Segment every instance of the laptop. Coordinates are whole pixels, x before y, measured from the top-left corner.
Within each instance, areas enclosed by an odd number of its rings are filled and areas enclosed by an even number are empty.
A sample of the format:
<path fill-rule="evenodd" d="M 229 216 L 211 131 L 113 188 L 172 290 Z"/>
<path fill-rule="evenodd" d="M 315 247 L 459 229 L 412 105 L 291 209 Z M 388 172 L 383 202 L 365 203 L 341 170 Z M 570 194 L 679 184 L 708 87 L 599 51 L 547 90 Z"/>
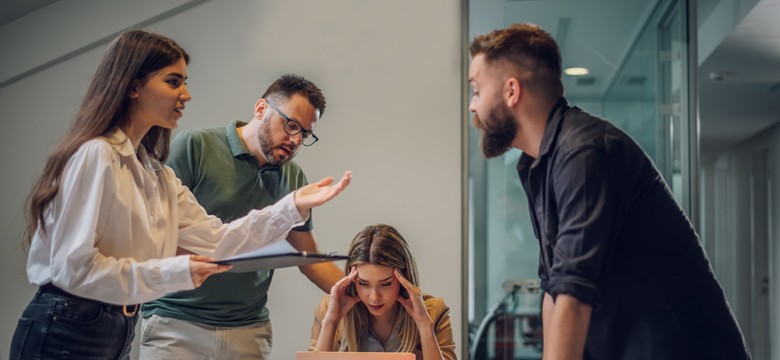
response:
<path fill-rule="evenodd" d="M 373 352 L 317 352 L 313 351 L 309 352 L 300 351 L 296 353 L 296 360 L 416 360 L 414 353 L 395 353 Z"/>

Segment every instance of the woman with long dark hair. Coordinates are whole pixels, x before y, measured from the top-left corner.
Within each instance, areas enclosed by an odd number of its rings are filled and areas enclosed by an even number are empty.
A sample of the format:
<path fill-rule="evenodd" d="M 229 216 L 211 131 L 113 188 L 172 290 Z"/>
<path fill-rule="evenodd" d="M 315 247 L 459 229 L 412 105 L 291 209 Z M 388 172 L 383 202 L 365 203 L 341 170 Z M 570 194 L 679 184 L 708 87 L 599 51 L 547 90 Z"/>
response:
<path fill-rule="evenodd" d="M 29 248 L 28 279 L 40 288 L 21 316 L 11 344 L 11 359 L 46 358 L 128 358 L 137 319 L 137 305 L 175 291 L 188 290 L 199 286 L 211 275 L 229 270 L 230 266 L 213 264 L 213 258 L 221 258 L 258 248 L 284 238 L 291 228 L 303 223 L 311 208 L 329 201 L 347 186 L 352 176 L 349 172 L 334 186 L 330 177 L 297 190 L 270 207 L 250 212 L 247 216 L 227 224 L 207 214 L 187 188 L 182 186 L 171 169 L 163 165 L 169 150 L 171 129 L 176 127 L 190 96 L 186 84 L 189 55 L 170 38 L 140 30 L 124 32 L 110 44 L 99 65 L 70 130 L 50 156 L 28 199 L 25 245 Z M 179 247 L 197 255 L 175 256 Z"/>
<path fill-rule="evenodd" d="M 419 287 L 419 277 L 416 263 L 407 243 L 396 229 L 389 225 L 379 224 L 366 227 L 356 235 L 350 246 L 345 270 L 348 275 L 334 285 L 329 295 L 325 296 L 316 310 L 309 350 L 352 352 L 398 352 L 415 353 L 418 359 L 433 360 L 456 359 L 449 310 L 443 299 L 423 294 Z"/>

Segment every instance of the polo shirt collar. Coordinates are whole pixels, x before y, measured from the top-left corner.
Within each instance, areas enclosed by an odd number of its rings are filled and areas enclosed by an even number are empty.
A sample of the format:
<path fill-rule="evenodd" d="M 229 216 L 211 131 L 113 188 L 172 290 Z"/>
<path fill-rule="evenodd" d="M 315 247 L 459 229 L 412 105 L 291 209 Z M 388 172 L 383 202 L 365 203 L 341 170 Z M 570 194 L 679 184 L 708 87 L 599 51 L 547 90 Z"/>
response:
<path fill-rule="evenodd" d="M 237 128 L 248 124 L 239 120 L 233 120 L 226 128 L 226 134 L 233 157 L 248 156 L 255 158 L 254 154 L 249 151 L 240 137 Z M 264 171 L 269 170 L 273 170 L 277 171 L 281 170 L 281 167 L 269 164 L 266 164 L 260 167 Z"/>
<path fill-rule="evenodd" d="M 248 149 L 247 149 L 239 135 L 237 128 L 248 124 L 239 120 L 233 120 L 226 128 L 226 134 L 229 145 L 233 156 L 237 157 L 245 154 L 252 155 Z"/>

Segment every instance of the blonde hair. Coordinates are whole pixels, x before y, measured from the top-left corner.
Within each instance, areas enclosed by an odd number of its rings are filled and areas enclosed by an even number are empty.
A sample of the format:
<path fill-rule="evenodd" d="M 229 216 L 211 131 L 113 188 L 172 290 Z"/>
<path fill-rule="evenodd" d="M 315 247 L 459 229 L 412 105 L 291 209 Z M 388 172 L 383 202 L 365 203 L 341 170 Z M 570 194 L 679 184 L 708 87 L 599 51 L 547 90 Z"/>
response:
<path fill-rule="evenodd" d="M 357 234 L 350 245 L 348 254 L 349 258 L 345 267 L 346 274 L 353 265 L 369 264 L 380 265 L 395 268 L 415 286 L 419 286 L 419 278 L 416 264 L 407 243 L 397 230 L 391 226 L 382 224 L 368 226 Z M 359 351 L 360 339 L 365 335 L 369 325 L 368 318 L 369 314 L 365 305 L 361 302 L 345 315 L 339 323 L 341 337 L 333 340 L 340 344 L 339 351 L 346 351 L 355 352 Z M 414 320 L 400 304 L 396 304 L 394 322 L 392 329 L 393 335 L 385 348 L 392 352 L 414 352 L 420 341 L 420 337 Z M 356 296 L 354 284 L 347 289 L 349 295 Z"/>

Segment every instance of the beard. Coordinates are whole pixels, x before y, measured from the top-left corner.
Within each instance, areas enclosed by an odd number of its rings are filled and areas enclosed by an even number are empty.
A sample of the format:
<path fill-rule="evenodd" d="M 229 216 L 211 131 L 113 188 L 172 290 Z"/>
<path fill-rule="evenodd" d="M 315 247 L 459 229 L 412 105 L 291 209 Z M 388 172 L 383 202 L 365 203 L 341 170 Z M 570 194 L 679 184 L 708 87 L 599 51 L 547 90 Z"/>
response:
<path fill-rule="evenodd" d="M 283 159 L 274 156 L 274 150 L 279 146 L 273 146 L 272 141 L 270 123 L 270 119 L 265 119 L 260 128 L 258 139 L 262 152 L 268 164 L 275 166 L 282 167 L 297 154 L 297 147 L 293 145 L 288 147 L 291 151 L 290 155 Z"/>
<path fill-rule="evenodd" d="M 482 136 L 480 142 L 483 155 L 488 159 L 494 158 L 507 152 L 511 147 L 518 130 L 518 126 L 508 107 L 502 103 L 499 103 L 490 110 L 487 118 L 483 122 L 475 113 L 475 123 L 480 124 L 479 127 L 482 131 Z"/>

